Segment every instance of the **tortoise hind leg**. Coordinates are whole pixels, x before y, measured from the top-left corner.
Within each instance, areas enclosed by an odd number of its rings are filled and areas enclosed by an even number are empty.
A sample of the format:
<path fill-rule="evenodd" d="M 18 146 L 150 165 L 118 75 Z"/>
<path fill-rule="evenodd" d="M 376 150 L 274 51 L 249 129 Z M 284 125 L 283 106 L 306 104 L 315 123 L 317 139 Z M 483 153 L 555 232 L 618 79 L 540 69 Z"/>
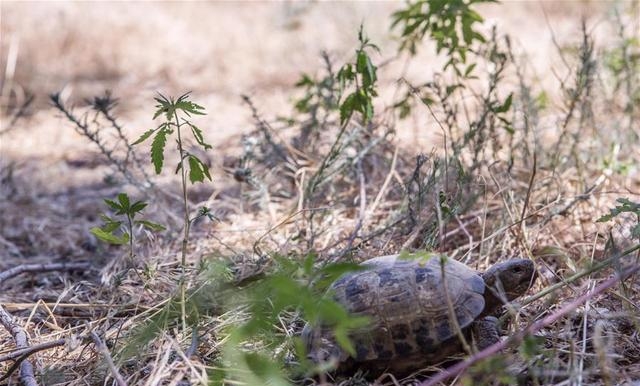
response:
<path fill-rule="evenodd" d="M 472 323 L 472 332 L 473 340 L 478 350 L 482 350 L 500 341 L 499 328 L 499 322 L 497 318 L 492 316 L 483 317 L 478 319 Z"/>

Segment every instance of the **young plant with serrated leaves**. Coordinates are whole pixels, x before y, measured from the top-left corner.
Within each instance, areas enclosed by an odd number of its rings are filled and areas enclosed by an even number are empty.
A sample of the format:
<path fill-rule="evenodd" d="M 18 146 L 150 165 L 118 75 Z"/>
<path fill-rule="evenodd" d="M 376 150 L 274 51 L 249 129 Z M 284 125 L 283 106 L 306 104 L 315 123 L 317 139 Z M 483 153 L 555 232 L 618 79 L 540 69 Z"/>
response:
<path fill-rule="evenodd" d="M 163 116 L 165 120 L 157 128 L 148 130 L 132 145 L 140 144 L 153 136 L 151 147 L 151 161 L 157 174 L 161 172 L 164 165 L 165 153 L 165 146 L 168 138 L 174 134 L 180 159 L 176 168 L 176 173 L 180 173 L 181 178 L 184 224 L 184 234 L 181 249 L 181 261 L 182 277 L 180 285 L 180 290 L 184 308 L 186 258 L 190 227 L 194 219 L 190 219 L 189 215 L 190 211 L 187 193 L 187 177 L 191 183 L 204 182 L 205 178 L 212 180 L 208 165 L 186 148 L 185 131 L 189 131 L 199 146 L 205 151 L 213 147 L 205 142 L 202 131 L 188 119 L 193 115 L 206 115 L 203 107 L 189 100 L 189 93 L 185 93 L 176 99 L 159 94 L 155 99 L 157 103 L 153 119 Z M 208 215 L 208 211 L 201 210 L 196 218 L 202 215 Z M 185 312 L 183 312 L 183 327 L 186 327 Z"/>
<path fill-rule="evenodd" d="M 323 52 L 322 57 L 325 64 L 324 69 L 324 74 L 320 76 L 315 76 L 303 73 L 294 87 L 303 91 L 303 96 L 294 101 L 294 108 L 301 118 L 295 117 L 281 118 L 290 126 L 296 125 L 300 127 L 300 134 L 293 141 L 294 146 L 299 149 L 308 149 L 313 153 L 317 153 L 316 144 L 326 130 L 330 127 L 335 126 L 336 113 L 340 96 L 339 82 L 336 77 L 331 60 L 327 52 Z"/>
<path fill-rule="evenodd" d="M 327 287 L 344 273 L 362 269 L 359 265 L 348 263 L 337 263 L 325 265 L 319 269 L 315 267 L 316 258 L 315 254 L 309 254 L 304 259 L 298 260 L 276 256 L 277 267 L 274 272 L 248 286 L 231 290 L 225 298 L 229 308 L 242 307 L 249 316 L 240 326 L 235 325 L 228 330 L 223 350 L 224 356 L 222 365 L 217 371 L 225 374 L 212 374 L 212 378 L 220 380 L 225 379 L 251 384 L 290 385 L 289 376 L 309 375 L 327 372 L 326 363 L 312 363 L 307 358 L 307 350 L 301 338 L 296 334 L 290 335 L 282 333 L 283 318 L 299 312 L 313 328 L 331 329 L 337 345 L 353 354 L 355 350 L 349 338 L 349 331 L 366 326 L 369 322 L 367 318 L 352 316 L 340 305 L 327 295 Z M 300 365 L 296 366 L 283 367 L 293 350 Z M 245 350 L 240 347 L 251 347 L 251 350 Z"/>
<path fill-rule="evenodd" d="M 138 201 L 131 203 L 129 196 L 125 193 L 119 193 L 115 200 L 105 199 L 104 202 L 114 212 L 115 216 L 124 216 L 126 220 L 119 220 L 104 214 L 100 216 L 104 224 L 100 227 L 94 227 L 89 231 L 99 239 L 107 243 L 119 245 L 129 244 L 129 257 L 132 261 L 135 256 L 135 232 L 134 228 L 137 226 L 152 232 L 157 232 L 165 230 L 165 226 L 146 220 L 137 220 L 136 218 L 148 204 L 143 201 Z"/>
<path fill-rule="evenodd" d="M 349 120 L 354 112 L 359 112 L 364 123 L 370 122 L 374 115 L 373 97 L 377 96 L 376 86 L 377 78 L 377 67 L 373 64 L 368 52 L 370 50 L 380 51 L 376 45 L 371 43 L 367 36 L 365 35 L 363 25 L 361 25 L 358 34 L 358 38 L 360 45 L 356 52 L 356 58 L 355 63 L 347 63 L 338 71 L 337 78 L 340 84 L 341 96 L 350 87 L 354 87 L 353 91 L 342 98 L 339 105 L 341 126 L 344 126 Z"/>
<path fill-rule="evenodd" d="M 331 173 L 326 173 L 329 168 L 339 156 L 344 148 L 343 136 L 354 113 L 359 113 L 362 123 L 366 124 L 370 123 L 374 115 L 373 98 L 377 96 L 377 67 L 373 64 L 369 52 L 373 50 L 379 53 L 379 48 L 369 40 L 361 24 L 358 34 L 359 46 L 356 50 L 355 61 L 343 65 L 338 72 L 336 77 L 339 85 L 338 90 L 339 99 L 338 106 L 340 117 L 340 131 L 317 171 L 310 179 L 306 192 L 305 197 L 311 199 L 318 186 L 325 182 Z M 333 169 L 333 173 L 338 172 Z"/>
<path fill-rule="evenodd" d="M 636 224 L 631 227 L 630 231 L 633 238 L 640 240 L 640 203 L 633 202 L 628 199 L 624 198 L 618 198 L 616 201 L 621 204 L 610 209 L 610 213 L 602 216 L 596 222 L 605 222 L 610 221 L 614 218 L 622 215 L 628 213 L 634 216 L 636 220 Z"/>
<path fill-rule="evenodd" d="M 440 54 L 444 50 L 448 59 L 444 66 L 445 71 L 450 66 L 459 76 L 468 75 L 473 71 L 475 64 L 462 68 L 467 61 L 467 54 L 473 51 L 475 42 L 482 43 L 486 41 L 484 36 L 474 27 L 485 19 L 471 7 L 476 3 L 497 2 L 493 0 L 420 0 L 408 2 L 404 8 L 394 13 L 392 17 L 392 29 L 400 26 L 401 30 L 400 42 L 401 41 L 400 51 L 408 51 L 412 56 L 417 53 L 418 45 L 423 41 L 426 34 L 436 43 L 436 53 Z"/>
<path fill-rule="evenodd" d="M 467 88 L 467 81 L 478 78 L 474 72 L 478 63 L 468 58 L 469 53 L 479 57 L 480 48 L 488 41 L 485 37 L 476 27 L 484 21 L 483 17 L 471 7 L 476 3 L 495 2 L 495 0 L 419 0 L 407 2 L 405 6 L 393 14 L 391 29 L 400 29 L 400 42 L 399 53 L 406 52 L 413 56 L 417 53 L 419 45 L 427 38 L 436 43 L 436 54 L 444 54 L 446 61 L 442 69 L 444 74 L 450 69 L 455 81 L 447 86 L 446 94 L 451 95 L 455 90 Z M 407 84 L 400 84 L 405 89 L 400 99 L 393 104 L 401 119 L 408 117 L 413 109 L 416 99 L 427 106 L 435 102 L 429 89 L 433 87 L 433 82 L 427 82 L 419 85 Z"/>

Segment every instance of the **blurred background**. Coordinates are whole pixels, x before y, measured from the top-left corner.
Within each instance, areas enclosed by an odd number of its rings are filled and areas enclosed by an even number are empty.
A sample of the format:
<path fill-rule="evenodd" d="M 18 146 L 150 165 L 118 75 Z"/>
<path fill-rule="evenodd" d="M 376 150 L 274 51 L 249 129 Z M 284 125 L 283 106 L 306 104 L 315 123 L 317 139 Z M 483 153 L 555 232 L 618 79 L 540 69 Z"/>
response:
<path fill-rule="evenodd" d="M 0 63 L 2 67 L 2 111 L 5 116 L 18 107 L 31 95 L 36 96 L 29 109 L 30 115 L 45 111 L 47 125 L 57 125 L 55 115 L 49 111 L 48 93 L 61 92 L 64 100 L 76 104 L 110 89 L 114 97 L 121 99 L 119 114 L 136 125 L 147 125 L 155 92 L 174 95 L 190 90 L 209 112 L 205 127 L 217 136 L 223 137 L 236 132 L 249 123 L 251 115 L 240 99 L 240 94 L 248 94 L 258 102 L 261 110 L 275 116 L 291 108 L 292 87 L 302 72 L 314 73 L 322 68 L 321 51 L 328 51 L 336 60 L 344 60 L 352 56 L 357 44 L 357 29 L 361 22 L 370 39 L 381 48 L 380 63 L 391 59 L 396 53 L 398 31 L 390 31 L 392 12 L 399 8 L 400 3 L 388 1 L 316 2 L 114 2 L 2 1 L 1 9 Z M 531 72 L 539 83 L 552 76 L 556 48 L 551 35 L 562 46 L 577 43 L 581 17 L 587 18 L 597 34 L 606 37 L 611 31 L 597 31 L 599 22 L 612 10 L 613 1 L 576 1 L 508 1 L 501 4 L 482 5 L 478 9 L 487 20 L 486 26 L 496 25 L 501 33 L 511 34 L 517 52 L 527 56 Z M 422 78 L 441 67 L 433 51 L 428 48 L 420 51 L 421 59 L 413 61 L 409 70 L 396 63 L 380 74 L 382 81 L 392 82 L 402 70 Z M 9 144 L 5 142 L 3 152 L 17 150 L 7 148 Z M 36 129 L 32 121 L 29 131 Z"/>

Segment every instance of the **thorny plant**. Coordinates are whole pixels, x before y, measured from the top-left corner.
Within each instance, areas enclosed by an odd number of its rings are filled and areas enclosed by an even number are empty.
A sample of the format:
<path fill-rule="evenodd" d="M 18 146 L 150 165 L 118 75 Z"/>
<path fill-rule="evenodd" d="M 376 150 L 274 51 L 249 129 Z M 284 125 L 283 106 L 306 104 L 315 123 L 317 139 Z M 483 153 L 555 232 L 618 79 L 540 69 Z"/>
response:
<path fill-rule="evenodd" d="M 605 56 L 604 65 L 610 72 L 614 86 L 613 91 L 614 94 L 619 91 L 623 94 L 622 99 L 622 103 L 627 121 L 626 126 L 627 131 L 635 135 L 634 140 L 640 138 L 640 132 L 634 129 L 640 113 L 640 74 L 640 23 L 636 20 L 635 24 L 628 28 L 623 21 L 619 10 L 614 8 L 615 22 L 618 27 L 616 44 L 611 47 L 605 52 Z"/>
<path fill-rule="evenodd" d="M 470 42 L 467 48 L 476 59 L 463 74 L 450 68 L 444 73 L 438 74 L 431 80 L 414 85 L 404 77 L 399 85 L 407 91 L 394 105 L 399 117 L 404 118 L 418 106 L 423 105 L 439 127 L 443 135 L 444 154 L 423 155 L 416 158 L 415 169 L 405 183 L 407 211 L 401 215 L 408 229 L 419 228 L 411 247 L 431 249 L 437 246 L 444 247 L 446 240 L 445 233 L 450 222 L 472 206 L 480 192 L 464 188 L 475 181 L 480 172 L 501 157 L 500 152 L 504 147 L 505 142 L 510 143 L 508 163 L 510 170 L 516 157 L 513 138 L 515 133 L 511 117 L 514 98 L 513 91 L 503 96 L 506 85 L 504 74 L 510 63 L 504 46 L 508 44 L 508 39 L 499 39 L 494 28 L 489 38 Z M 475 69 L 477 64 L 482 64 L 481 68 L 487 68 L 485 73 Z M 458 64 L 466 64 L 465 56 L 458 59 Z M 467 122 L 460 124 L 463 117 Z"/>
<path fill-rule="evenodd" d="M 339 83 L 334 72 L 333 65 L 327 52 L 322 52 L 322 57 L 324 64 L 325 75 L 319 79 L 308 74 L 303 74 L 294 86 L 304 91 L 304 95 L 293 103 L 296 111 L 302 118 L 296 116 L 286 119 L 287 123 L 291 126 L 295 125 L 299 127 L 300 133 L 292 142 L 293 146 L 299 149 L 306 148 L 313 152 L 317 151 L 316 145 L 323 131 L 327 129 L 329 125 L 334 123 L 334 114 L 337 109 L 340 96 Z"/>
<path fill-rule="evenodd" d="M 594 136 L 599 136 L 594 123 L 594 116 L 592 104 L 592 96 L 597 68 L 597 61 L 595 57 L 593 38 L 588 33 L 586 25 L 583 21 L 582 30 L 582 42 L 579 47 L 577 68 L 568 70 L 573 79 L 562 81 L 562 90 L 565 94 L 566 114 L 560 128 L 560 135 L 557 140 L 552 151 L 553 157 L 550 165 L 555 168 L 565 161 L 560 158 L 563 153 L 561 149 L 569 135 L 571 135 L 570 148 L 569 153 L 575 165 L 579 165 L 581 162 L 578 150 L 585 137 L 585 130 L 591 129 Z M 569 125 L 577 116 L 578 122 L 578 129 L 571 131 Z"/>
<path fill-rule="evenodd" d="M 125 179 L 128 183 L 146 193 L 154 190 L 156 186 L 148 175 L 142 163 L 136 156 L 133 146 L 124 133 L 125 129 L 117 120 L 113 113 L 113 109 L 118 105 L 118 99 L 112 98 L 110 92 L 106 91 L 104 96 L 97 96 L 87 102 L 94 114 L 88 111 L 79 116 L 74 113 L 72 109 L 65 105 L 58 92 L 49 96 L 54 107 L 64 114 L 67 119 L 74 124 L 74 128 L 78 133 L 86 138 L 96 146 L 101 154 L 109 161 L 109 165 L 117 170 Z M 112 137 L 116 138 L 115 142 L 109 142 Z M 104 125 L 102 120 L 106 121 L 108 125 Z"/>

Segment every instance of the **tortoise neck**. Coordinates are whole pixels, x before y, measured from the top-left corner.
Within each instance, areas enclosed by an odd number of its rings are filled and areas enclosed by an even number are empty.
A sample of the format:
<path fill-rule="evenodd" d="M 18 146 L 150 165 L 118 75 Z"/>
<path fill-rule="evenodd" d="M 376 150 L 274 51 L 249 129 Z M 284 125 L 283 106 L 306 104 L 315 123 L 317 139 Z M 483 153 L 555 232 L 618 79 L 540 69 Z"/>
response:
<path fill-rule="evenodd" d="M 498 266 L 493 266 L 481 275 L 485 283 L 485 307 L 483 315 L 492 314 L 500 307 L 508 302 L 512 298 L 506 290 L 500 278 L 500 273 L 501 271 Z"/>
<path fill-rule="evenodd" d="M 485 295 L 484 293 L 485 303 L 485 307 L 481 316 L 491 315 L 501 306 L 507 302 L 506 298 L 501 300 L 500 291 L 493 286 L 487 285 L 485 289 Z"/>

